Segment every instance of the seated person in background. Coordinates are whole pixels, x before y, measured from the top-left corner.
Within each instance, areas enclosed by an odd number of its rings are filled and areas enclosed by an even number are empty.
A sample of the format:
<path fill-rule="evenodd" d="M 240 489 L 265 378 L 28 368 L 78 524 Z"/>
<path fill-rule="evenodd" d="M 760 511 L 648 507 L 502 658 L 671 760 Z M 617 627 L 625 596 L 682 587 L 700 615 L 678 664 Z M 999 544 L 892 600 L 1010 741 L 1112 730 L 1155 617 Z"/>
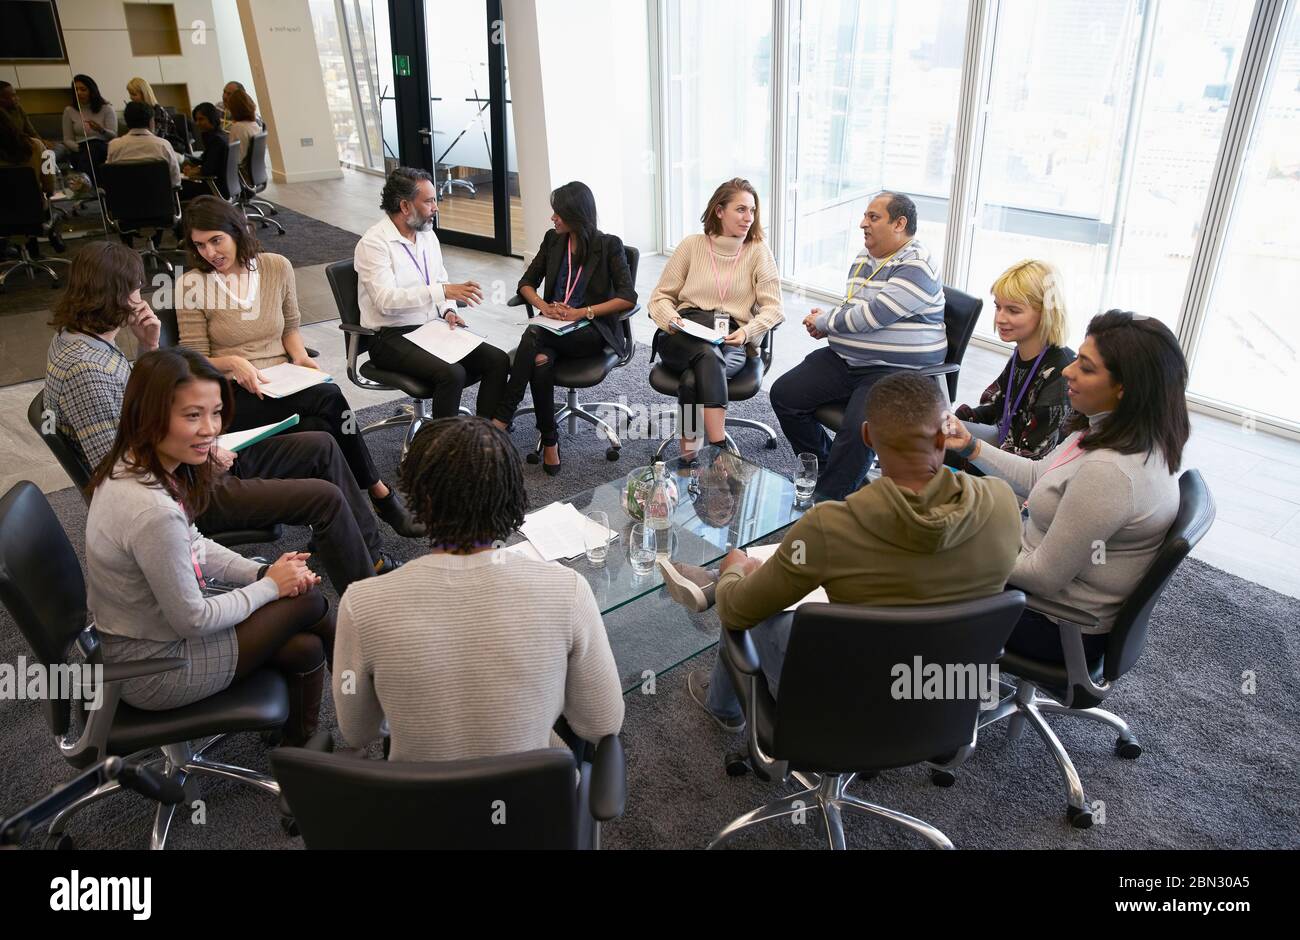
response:
<path fill-rule="evenodd" d="M 344 394 L 337 384 L 325 381 L 282 398 L 265 397 L 260 387 L 267 379 L 259 369 L 289 362 L 307 369 L 319 368 L 307 354 L 301 333 L 294 272 L 288 258 L 263 251 L 241 209 L 211 195 L 193 199 L 185 209 L 182 225 L 190 266 L 175 291 L 180 344 L 211 358 L 214 366 L 232 379 L 236 407 L 230 430 L 245 430 L 275 423 L 298 413 L 301 419 L 297 428 L 329 432 L 340 447 L 358 487 L 368 490 L 376 511 L 400 536 L 421 537 L 424 531 L 414 524 L 399 496 L 382 481 Z"/>
<path fill-rule="evenodd" d="M 588 581 L 571 569 L 493 547 L 521 526 L 528 505 L 517 453 L 506 434 L 481 418 L 453 417 L 434 420 L 417 435 L 402 469 L 402 484 L 419 518 L 428 528 L 431 551 L 392 574 L 353 586 L 341 601 L 333 690 L 340 730 L 350 746 L 363 747 L 378 735 L 385 718 L 391 730 L 391 760 L 411 761 L 463 760 L 564 745 L 552 729 L 562 714 L 575 734 L 591 743 L 620 730 L 624 714 L 621 685 L 601 616 Z"/>
<path fill-rule="evenodd" d="M 56 177 L 41 172 L 45 167 L 43 158 L 44 150 L 43 141 L 38 137 L 21 136 L 9 121 L 0 120 L 0 166 L 11 167 L 30 167 L 39 182 L 42 192 L 47 195 L 53 195 Z"/>
<path fill-rule="evenodd" d="M 278 523 L 311 526 L 323 566 L 340 595 L 353 581 L 398 566 L 382 549 L 377 523 L 332 437 L 322 431 L 279 434 L 235 454 L 218 446 L 211 447 L 214 487 L 206 508 L 194 519 L 201 532 L 269 528 Z M 89 468 L 96 468 L 112 449 L 131 366 L 113 341 L 124 325 L 135 335 L 141 353 L 157 349 L 160 323 L 138 291 L 144 274 L 140 256 L 123 246 L 108 242 L 88 243 L 73 259 L 66 289 L 56 305 L 51 325 L 58 331 L 49 344 L 43 406 Z"/>
<path fill-rule="evenodd" d="M 231 144 L 239 143 L 240 149 L 240 169 L 247 181 L 251 182 L 253 178 L 251 162 L 252 138 L 264 132 L 264 128 L 257 120 L 255 101 L 243 90 L 235 90 L 229 97 L 228 114 L 230 122 L 227 132 Z"/>
<path fill-rule="evenodd" d="M 682 458 L 690 460 L 698 449 L 701 424 L 708 444 L 725 446 L 725 421 L 728 398 L 727 379 L 739 374 L 748 357 L 754 357 L 764 334 L 784 321 L 779 273 L 762 228 L 757 192 L 749 181 L 737 178 L 718 186 L 701 218 L 705 233 L 687 236 L 672 254 L 650 299 L 649 315 L 658 328 L 668 334 L 659 339 L 658 350 L 663 367 L 683 373 L 679 393 L 679 420 Z M 721 347 L 679 331 L 683 317 L 713 329 L 715 313 L 728 315 L 730 331 Z"/>
<path fill-rule="evenodd" d="M 146 162 L 159 162 L 167 164 L 172 187 L 179 188 L 182 177 L 177 154 L 168 142 L 153 132 L 154 124 L 151 108 L 142 102 L 131 101 L 124 109 L 124 119 L 129 129 L 125 134 L 109 142 L 106 164 Z M 160 245 L 163 232 L 160 228 L 152 237 L 155 247 Z M 122 234 L 123 242 L 129 245 L 134 241 L 132 235 Z"/>
<path fill-rule="evenodd" d="M 521 401 L 526 385 L 531 388 L 544 470 L 551 476 L 559 472 L 560 464 L 554 402 L 555 366 L 558 359 L 597 356 L 607 347 L 622 358 L 628 352 L 618 315 L 633 308 L 637 297 L 621 239 L 598 231 L 596 204 L 591 190 L 582 182 L 570 182 L 551 194 L 553 231 L 548 231 L 539 250 L 519 283 L 518 292 L 541 316 L 560 321 L 588 320 L 584 326 L 562 336 L 538 326 L 528 326 L 520 340 L 506 390 L 495 417 L 508 426 Z M 545 277 L 545 300 L 536 292 Z"/>
<path fill-rule="evenodd" d="M 1115 309 L 1092 319 L 1077 359 L 1064 368 L 1070 402 L 1077 415 L 1072 435 L 1040 460 L 1031 460 L 988 445 L 958 423 L 947 445 L 984 472 L 1007 480 L 1027 507 L 1020 554 L 1009 580 L 1012 585 L 1040 597 L 1094 614 L 1101 624 L 1084 632 L 1084 651 L 1090 660 L 1103 654 L 1116 613 L 1151 564 L 1176 515 L 1180 500 L 1178 473 L 1190 426 L 1184 397 L 1188 370 L 1176 338 L 1162 322 Z M 1008 642 L 1007 649 L 1040 659 L 1064 661 L 1056 622 L 1027 610 Z"/>
<path fill-rule="evenodd" d="M 433 223 L 437 210 L 437 193 L 432 177 L 423 170 L 399 167 L 390 174 L 381 193 L 381 207 L 387 216 L 367 230 L 355 247 L 354 264 L 358 277 L 358 299 L 362 325 L 379 333 L 370 340 L 370 361 L 381 368 L 418 377 L 436 388 L 430 406 L 433 417 L 456 416 L 464 388 L 478 380 L 476 415 L 495 419 L 510 370 L 509 354 L 485 341 L 457 362 L 449 363 L 406 340 L 403 336 L 439 316 L 454 328 L 466 325 L 456 311 L 457 300 L 476 305 L 482 301 L 482 291 L 476 282 L 450 283 Z"/>
<path fill-rule="evenodd" d="M 994 325 L 1002 341 L 1016 344 L 1006 368 L 984 392 L 978 406 L 961 405 L 955 412 L 973 435 L 1013 454 L 1039 460 L 1066 436 L 1074 415 L 1067 400 L 1065 379 L 1062 371 L 1076 356 L 1065 344 L 1068 324 L 1059 272 L 1045 261 L 1025 260 L 1006 270 L 992 286 L 995 311 Z"/>
<path fill-rule="evenodd" d="M 60 160 L 69 159 L 79 171 L 90 173 L 95 165 L 103 159 L 107 142 L 117 138 L 117 116 L 113 107 L 103 98 L 94 79 L 87 75 L 79 74 L 73 78 L 73 90 L 77 103 L 64 108 L 62 119 L 62 142 L 48 142 Z"/>
<path fill-rule="evenodd" d="M 149 82 L 142 77 L 135 77 L 128 82 L 126 88 L 131 103 L 143 103 L 150 108 L 153 119 L 152 131 L 159 137 L 167 141 L 177 153 L 185 151 L 184 142 L 170 112 L 159 103 Z M 128 120 L 128 127 L 132 126 Z"/>
<path fill-rule="evenodd" d="M 181 185 L 181 198 L 183 202 L 204 195 L 212 195 L 211 189 L 201 177 L 211 177 L 222 198 L 230 198 L 226 175 L 229 142 L 226 133 L 220 129 L 217 111 L 211 102 L 203 102 L 194 108 L 192 115 L 195 129 L 200 136 L 200 147 L 203 151 L 201 163 L 188 161 L 180 168 L 185 178 Z"/>
<path fill-rule="evenodd" d="M 860 432 L 867 395 L 875 382 L 890 373 L 943 363 L 946 352 L 943 285 L 927 251 L 916 238 L 918 209 L 908 196 L 885 191 L 872 199 L 861 222 L 865 246 L 850 269 L 845 301 L 832 311 L 814 309 L 802 322 L 814 339 L 829 339 L 829 346 L 809 354 L 802 363 L 776 380 L 770 394 L 772 407 L 795 453 L 816 454 L 820 468 L 813 499 L 841 500 L 861 486 L 871 465 L 872 453 Z M 819 407 L 832 403 L 845 403 L 844 423 L 833 442 L 814 414 Z"/>
<path fill-rule="evenodd" d="M 232 106 L 231 101 L 236 92 L 248 93 L 246 88 L 241 82 L 232 80 L 223 87 L 222 100 L 220 111 L 221 116 L 220 127 L 223 131 L 228 131 L 233 119 L 231 115 Z M 254 120 L 262 130 L 266 129 L 265 123 L 254 107 Z"/>
<path fill-rule="evenodd" d="M 735 549 L 725 558 L 715 587 L 713 573 L 694 566 L 660 563 L 670 595 L 693 611 L 704 610 L 716 598 L 723 629 L 750 630 L 770 689 L 775 697 L 794 616 L 784 610 L 822 586 L 832 603 L 883 606 L 939 604 L 991 596 L 1003 590 L 1016 559 L 1020 538 L 1020 512 L 1013 492 L 1002 481 L 955 473 L 944 467 L 944 399 L 933 379 L 904 370 L 875 382 L 866 402 L 866 423 L 856 429 L 879 455 L 883 474 L 878 482 L 850 493 L 845 501 L 821 501 L 790 527 L 774 556 L 762 563 Z M 720 654 L 708 683 L 699 671 L 688 676 L 689 693 L 725 731 L 739 731 L 743 726 L 743 711 Z"/>
<path fill-rule="evenodd" d="M 186 660 L 182 668 L 123 682 L 122 697 L 129 705 L 146 710 L 174 709 L 211 696 L 267 664 L 283 672 L 289 685 L 289 715 L 285 728 L 285 744 L 299 745 L 315 732 L 326 666 L 333 656 L 334 616 L 302 554 L 288 552 L 271 565 L 260 565 L 202 537 L 193 525 L 194 516 L 205 508 L 214 483 L 210 452 L 231 405 L 229 387 L 204 358 L 184 349 L 150 351 L 140 358 L 126 387 L 122 419 L 112 448 L 91 479 L 92 498 L 86 522 L 87 593 L 107 663 L 174 657 Z M 211 592 L 213 579 L 238 587 L 225 593 Z"/>
<path fill-rule="evenodd" d="M 9 81 L 0 81 L 0 122 L 8 123 L 20 137 L 26 137 L 35 138 L 40 144 L 40 149 L 45 149 L 45 144 L 30 118 L 21 106 L 20 99 L 14 86 Z"/>

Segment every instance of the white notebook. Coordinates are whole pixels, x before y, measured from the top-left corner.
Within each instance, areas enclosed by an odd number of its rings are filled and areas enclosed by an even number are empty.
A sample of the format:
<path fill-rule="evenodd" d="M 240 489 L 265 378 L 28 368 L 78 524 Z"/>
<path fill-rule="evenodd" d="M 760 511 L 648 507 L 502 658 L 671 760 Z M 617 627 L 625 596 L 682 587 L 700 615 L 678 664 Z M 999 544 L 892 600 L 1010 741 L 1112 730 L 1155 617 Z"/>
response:
<path fill-rule="evenodd" d="M 823 587 L 818 587 L 804 598 L 786 608 L 787 611 L 793 611 L 802 604 L 811 603 L 829 603 L 829 597 Z M 779 547 L 779 543 L 768 545 L 751 547 L 744 550 L 749 557 L 765 561 L 772 557 Z"/>
<path fill-rule="evenodd" d="M 543 316 L 539 316 L 530 319 L 527 325 L 540 327 L 557 334 L 566 334 L 586 326 L 588 322 L 586 318 L 572 321 L 565 321 Z"/>
<path fill-rule="evenodd" d="M 719 346 L 724 340 L 726 334 L 720 333 L 712 328 L 701 325 L 683 317 L 681 322 L 677 324 L 677 328 L 688 335 L 701 339 Z"/>
<path fill-rule="evenodd" d="M 445 362 L 454 363 L 461 360 L 483 342 L 483 338 L 463 327 L 453 328 L 442 319 L 429 321 L 418 329 L 404 335 L 404 338 Z"/>
<path fill-rule="evenodd" d="M 261 384 L 260 388 L 263 395 L 273 398 L 285 398 L 312 386 L 334 381 L 329 374 L 317 369 L 312 369 L 289 363 L 282 364 L 259 370 L 268 381 Z"/>
<path fill-rule="evenodd" d="M 585 534 L 588 528 L 597 525 L 570 504 L 554 503 L 527 515 L 521 531 L 539 555 L 546 560 L 572 559 L 584 554 L 586 547 Z M 607 529 L 611 542 L 619 537 L 615 530 Z"/>

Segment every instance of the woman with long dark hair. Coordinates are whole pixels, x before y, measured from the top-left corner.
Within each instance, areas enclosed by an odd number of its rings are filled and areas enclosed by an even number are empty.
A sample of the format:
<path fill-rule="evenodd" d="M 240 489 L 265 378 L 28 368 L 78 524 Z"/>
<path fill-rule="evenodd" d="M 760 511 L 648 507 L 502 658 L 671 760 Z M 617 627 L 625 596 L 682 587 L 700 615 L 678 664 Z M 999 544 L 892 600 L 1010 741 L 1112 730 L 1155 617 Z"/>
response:
<path fill-rule="evenodd" d="M 287 257 L 263 251 L 242 211 L 217 197 L 204 196 L 187 203 L 182 221 L 183 237 L 191 266 L 177 287 L 176 310 L 181 344 L 211 358 L 213 366 L 230 377 L 237 410 L 231 430 L 245 430 L 275 423 L 297 413 L 301 418 L 298 429 L 330 432 L 345 457 L 358 486 L 368 491 L 377 514 L 404 537 L 420 537 L 424 532 L 413 523 L 398 495 L 381 479 L 342 390 L 333 382 L 323 382 L 281 398 L 264 397 L 260 387 L 266 379 L 260 369 L 289 362 L 307 369 L 319 369 L 307 353 L 301 333 L 294 272 Z"/>
<path fill-rule="evenodd" d="M 1063 369 L 1070 404 L 1078 416 L 1071 435 L 1040 460 L 1019 456 L 980 441 L 958 422 L 948 429 L 947 446 L 987 474 L 1003 477 L 1026 503 L 1021 552 L 1008 584 L 1095 615 L 1099 625 L 1084 630 L 1084 650 L 1090 659 L 1102 654 L 1117 612 L 1149 567 L 1178 511 L 1181 456 L 1190 431 L 1185 395 L 1188 367 L 1175 337 L 1161 321 L 1114 309 L 1093 319 L 1075 361 Z M 1041 659 L 1064 660 L 1056 623 L 1039 613 L 1026 612 L 1007 644 L 1008 649 Z"/>
<path fill-rule="evenodd" d="M 111 104 L 104 99 L 94 79 L 84 74 L 78 74 L 73 77 L 72 89 L 76 97 L 76 105 L 69 105 L 64 109 L 62 118 L 63 138 L 61 147 L 55 146 L 56 155 L 72 157 L 81 171 L 88 172 L 105 158 L 107 142 L 117 137 L 117 115 Z"/>
<path fill-rule="evenodd" d="M 684 238 L 665 267 L 650 301 L 649 316 L 666 335 L 659 337 L 658 348 L 663 365 L 682 374 L 679 396 L 682 457 L 690 459 L 698 448 L 701 429 L 708 444 L 725 445 L 725 417 L 728 400 L 727 378 L 735 376 L 746 365 L 746 357 L 756 357 L 762 336 L 783 321 L 780 276 L 772 253 L 765 241 L 756 189 L 747 180 L 735 178 L 718 186 L 701 217 L 704 232 Z M 727 319 L 728 333 L 720 346 L 682 332 L 683 320 L 713 328 L 715 317 Z"/>
<path fill-rule="evenodd" d="M 535 324 L 528 327 L 521 338 L 506 389 L 495 417 L 504 424 L 509 424 L 527 386 L 531 388 L 544 470 L 550 475 L 559 473 L 560 463 L 554 397 L 556 363 L 561 359 L 596 356 L 608 349 L 621 358 L 629 352 L 617 316 L 635 307 L 637 297 L 621 239 L 598 231 L 596 202 L 587 185 L 574 181 L 555 190 L 551 196 L 553 230 L 547 232 L 540 249 L 518 284 L 519 295 L 537 310 L 547 323 L 579 323 L 578 327 L 562 334 Z M 537 292 L 544 278 L 546 285 L 544 296 Z"/>
<path fill-rule="evenodd" d="M 114 446 L 97 468 L 88 487 L 92 494 L 86 528 L 88 600 L 108 663 L 172 657 L 185 660 L 184 667 L 125 682 L 122 700 L 140 709 L 174 709 L 210 696 L 268 663 L 283 672 L 290 685 L 290 712 L 284 735 L 287 743 L 301 743 L 315 731 L 325 667 L 333 655 L 334 617 L 303 554 L 285 553 L 272 565 L 259 565 L 200 535 L 192 520 L 206 509 L 214 488 L 212 451 L 229 420 L 232 403 L 230 387 L 205 358 L 189 350 L 163 349 L 144 354 L 130 373 Z"/>

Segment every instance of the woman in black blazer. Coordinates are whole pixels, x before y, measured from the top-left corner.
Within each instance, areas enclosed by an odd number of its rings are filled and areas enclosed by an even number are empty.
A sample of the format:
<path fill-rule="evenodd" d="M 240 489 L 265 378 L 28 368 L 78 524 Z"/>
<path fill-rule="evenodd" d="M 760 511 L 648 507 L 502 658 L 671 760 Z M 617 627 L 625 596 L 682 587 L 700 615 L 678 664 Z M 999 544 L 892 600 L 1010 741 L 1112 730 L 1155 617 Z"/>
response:
<path fill-rule="evenodd" d="M 600 355 L 606 346 L 621 357 L 627 353 L 625 335 L 618 322 L 618 315 L 634 308 L 637 297 L 620 238 L 597 231 L 597 210 L 591 190 L 582 182 L 570 182 L 551 194 L 553 231 L 547 232 L 541 247 L 518 284 L 518 294 L 544 317 L 557 321 L 586 321 L 574 330 L 560 335 L 537 325 L 528 326 L 521 339 L 496 418 L 508 425 L 522 400 L 525 385 L 531 387 L 537 427 L 541 435 L 543 469 L 551 476 L 560 472 L 560 462 L 554 404 L 555 364 L 559 359 Z M 546 285 L 544 299 L 537 291 L 544 278 Z"/>

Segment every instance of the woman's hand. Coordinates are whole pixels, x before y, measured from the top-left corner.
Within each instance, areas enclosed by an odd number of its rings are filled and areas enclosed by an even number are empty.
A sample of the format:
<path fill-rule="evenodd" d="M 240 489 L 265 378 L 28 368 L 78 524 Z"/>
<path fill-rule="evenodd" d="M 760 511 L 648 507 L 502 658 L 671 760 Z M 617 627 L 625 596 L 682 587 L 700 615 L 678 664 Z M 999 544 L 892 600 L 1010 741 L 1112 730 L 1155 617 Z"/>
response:
<path fill-rule="evenodd" d="M 320 366 L 309 356 L 302 356 L 304 357 L 292 359 L 292 363 L 301 367 L 320 370 Z"/>
<path fill-rule="evenodd" d="M 306 553 L 289 553 L 283 554 L 268 570 L 266 576 L 271 578 L 276 583 L 280 598 L 294 597 L 307 591 L 321 581 L 307 566 L 306 559 L 311 556 Z"/>
<path fill-rule="evenodd" d="M 731 346 L 743 346 L 746 342 L 746 335 L 743 328 L 731 333 L 724 338 L 724 345 Z"/>
<path fill-rule="evenodd" d="M 942 429 L 945 435 L 945 448 L 954 451 L 962 451 L 972 443 L 972 435 L 962 422 L 950 413 L 945 413 L 942 425 Z M 978 455 L 980 442 L 976 442 L 974 450 L 968 459 L 973 459 Z"/>
<path fill-rule="evenodd" d="M 681 317 L 676 317 L 669 321 L 669 332 L 674 333 L 680 331 L 684 322 Z"/>
<path fill-rule="evenodd" d="M 226 449 L 218 445 L 214 445 L 211 454 L 212 461 L 219 472 L 223 473 L 229 470 L 237 458 L 237 453 Z"/>
<path fill-rule="evenodd" d="M 562 305 L 555 303 L 545 303 L 537 308 L 540 315 L 550 319 L 563 320 Z"/>
<path fill-rule="evenodd" d="M 586 317 L 586 308 L 574 308 L 562 303 L 552 305 L 556 312 L 556 318 L 565 321 L 575 321 Z"/>
<path fill-rule="evenodd" d="M 267 382 L 265 376 L 243 357 L 231 356 L 228 360 L 233 379 L 244 389 L 260 398 L 264 397 L 260 390 L 260 385 Z"/>

